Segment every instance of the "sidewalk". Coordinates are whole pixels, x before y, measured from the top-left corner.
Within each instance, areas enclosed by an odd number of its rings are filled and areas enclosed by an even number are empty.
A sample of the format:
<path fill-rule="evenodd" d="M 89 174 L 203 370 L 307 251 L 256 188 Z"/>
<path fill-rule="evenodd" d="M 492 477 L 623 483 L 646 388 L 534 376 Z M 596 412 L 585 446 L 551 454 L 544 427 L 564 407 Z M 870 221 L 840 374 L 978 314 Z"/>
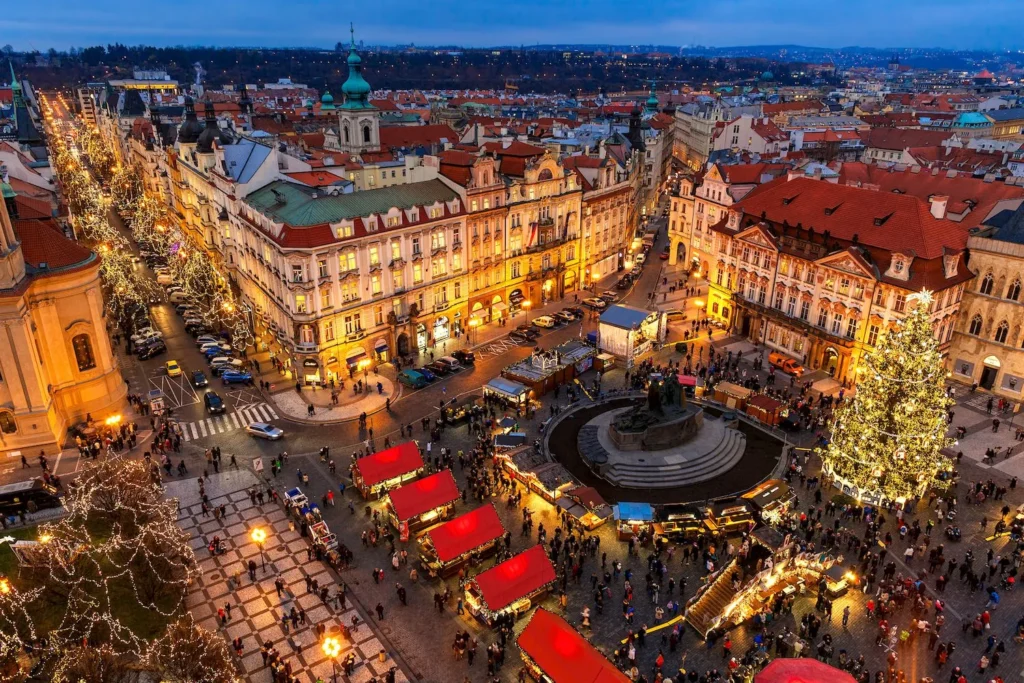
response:
<path fill-rule="evenodd" d="M 356 671 L 344 680 L 363 682 L 382 676 L 396 663 L 390 656 L 382 664 L 377 657 L 383 648 L 366 618 L 350 601 L 345 609 L 337 609 L 335 601 L 324 602 L 306 590 L 306 576 L 317 580 L 320 585 L 329 587 L 332 597 L 336 591 L 335 579 L 323 562 L 307 560 L 307 542 L 294 530 L 284 510 L 277 503 L 252 504 L 246 490 L 261 483 L 248 470 L 232 470 L 211 476 L 205 488 L 213 506 L 226 506 L 226 517 L 202 516 L 196 478 L 167 482 L 165 494 L 180 501 L 179 525 L 192 536 L 190 543 L 199 558 L 199 573 L 187 597 L 188 608 L 200 625 L 212 631 L 220 631 L 228 642 L 240 636 L 245 650 L 238 664 L 246 681 L 270 681 L 272 672 L 264 665 L 259 646 L 266 642 L 278 651 L 282 665 L 290 663 L 292 674 L 302 681 L 330 680 L 334 670 L 316 635 L 315 624 L 324 624 L 327 634 L 338 639 L 342 649 L 336 660 L 340 664 L 351 652 L 356 658 Z M 293 609 L 305 611 L 306 623 L 285 631 L 281 618 Z M 258 525 L 268 532 L 263 554 L 248 536 Z M 227 551 L 211 558 L 206 547 L 215 535 L 220 536 Z M 341 637 L 340 624 L 351 625 L 357 616 L 360 623 L 350 639 Z M 219 622 L 217 610 L 231 604 L 231 617 L 225 626 Z M 249 581 L 246 565 L 251 560 L 257 564 L 256 581 Z M 241 584 L 232 590 L 227 580 L 238 572 Z M 273 583 L 278 577 L 284 581 L 285 591 L 279 596 Z M 396 681 L 409 681 L 400 669 L 396 673 Z"/>
<path fill-rule="evenodd" d="M 276 390 L 268 394 L 269 398 L 279 410 L 295 421 L 317 423 L 333 423 L 356 419 L 363 413 L 370 415 L 385 409 L 388 398 L 393 403 L 398 399 L 399 385 L 387 375 L 395 373 L 392 367 L 386 366 L 380 368 L 378 374 L 368 373 L 366 378 L 360 377 L 370 389 L 362 393 L 354 393 L 352 380 L 346 380 L 344 389 L 339 388 L 333 391 L 337 394 L 337 404 L 332 399 L 332 390 L 328 388 L 318 388 L 303 386 L 300 391 L 296 391 L 293 383 L 274 385 Z M 313 406 L 313 414 L 309 413 L 309 406 Z M 380 383 L 380 391 L 376 387 Z"/>

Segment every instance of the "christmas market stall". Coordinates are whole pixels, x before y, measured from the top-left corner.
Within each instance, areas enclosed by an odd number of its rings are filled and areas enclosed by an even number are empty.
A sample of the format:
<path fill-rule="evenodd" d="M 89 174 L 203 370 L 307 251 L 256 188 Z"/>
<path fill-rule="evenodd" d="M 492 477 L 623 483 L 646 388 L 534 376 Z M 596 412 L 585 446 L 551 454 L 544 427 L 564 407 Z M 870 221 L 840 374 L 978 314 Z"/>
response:
<path fill-rule="evenodd" d="M 387 490 L 417 477 L 423 469 L 424 464 L 415 441 L 410 441 L 356 460 L 352 468 L 353 483 L 366 499 L 379 498 Z"/>
<path fill-rule="evenodd" d="M 460 491 L 450 470 L 446 469 L 440 472 L 404 485 L 388 492 L 388 516 L 391 524 L 398 529 L 403 540 L 408 540 L 409 533 L 417 531 L 447 518 L 453 509 L 454 503 L 460 496 Z"/>
<path fill-rule="evenodd" d="M 742 499 L 750 502 L 759 518 L 764 524 L 773 525 L 777 524 L 781 521 L 783 516 L 794 504 L 796 500 L 796 495 L 792 488 L 782 480 L 772 479 L 761 484 L 743 495 Z"/>
<path fill-rule="evenodd" d="M 573 379 L 592 367 L 597 352 L 594 348 L 578 341 L 569 341 L 548 351 L 536 350 L 528 357 L 503 369 L 501 375 L 510 380 L 524 385 L 530 389 L 533 397 L 539 397 L 553 390 L 557 386 L 570 383 Z"/>
<path fill-rule="evenodd" d="M 479 620 L 490 627 L 504 620 L 513 621 L 533 606 L 533 601 L 541 599 L 552 587 L 556 580 L 555 570 L 542 545 L 537 545 L 479 574 L 465 585 L 465 600 L 467 609 Z"/>
<path fill-rule="evenodd" d="M 558 499 L 557 503 L 580 525 L 586 529 L 592 531 L 605 523 L 613 514 L 612 509 L 593 487 L 577 487 L 567 491 L 563 497 Z M 567 502 L 570 507 L 565 507 Z"/>
<path fill-rule="evenodd" d="M 753 393 L 753 391 L 737 384 L 723 381 L 714 385 L 714 400 L 719 403 L 723 404 L 729 408 L 741 411 L 745 409 L 748 401 Z"/>
<path fill-rule="evenodd" d="M 774 659 L 762 670 L 754 676 L 754 683 L 856 683 L 856 679 L 848 673 L 815 659 L 807 657 L 791 658 L 779 657 Z"/>
<path fill-rule="evenodd" d="M 740 499 L 721 503 L 716 503 L 707 507 L 705 513 L 704 525 L 712 536 L 721 536 L 739 533 L 745 533 L 754 527 L 755 523 L 750 504 L 746 501 Z"/>
<path fill-rule="evenodd" d="M 746 407 L 746 413 L 764 424 L 771 426 L 775 426 L 783 419 L 781 414 L 785 406 L 782 402 L 762 394 L 755 394 L 748 399 Z"/>
<path fill-rule="evenodd" d="M 704 522 L 704 513 L 694 505 L 676 504 L 660 506 L 657 512 L 658 521 L 654 522 L 653 529 L 656 543 L 661 539 L 674 542 L 687 542 L 692 541 L 709 532 Z"/>
<path fill-rule="evenodd" d="M 858 576 L 854 571 L 845 569 L 844 567 L 838 564 L 834 564 L 824 573 L 826 595 L 832 599 L 836 599 L 846 594 L 851 587 L 856 587 L 859 582 Z"/>
<path fill-rule="evenodd" d="M 578 485 L 575 479 L 561 464 L 549 461 L 531 446 L 521 446 L 512 450 L 496 453 L 495 457 L 513 479 L 526 485 L 530 491 L 536 493 L 552 504 L 568 490 Z"/>
<path fill-rule="evenodd" d="M 527 670 L 533 680 L 545 683 L 628 683 L 629 678 L 620 671 L 569 624 L 559 616 L 541 607 L 533 615 L 517 641 Z"/>
<path fill-rule="evenodd" d="M 430 530 L 423 534 L 419 540 L 420 565 L 430 576 L 444 578 L 455 574 L 466 565 L 472 566 L 498 549 L 505 531 L 498 515 L 492 504 L 486 504 Z"/>
<path fill-rule="evenodd" d="M 619 540 L 628 540 L 634 536 L 640 537 L 652 533 L 652 525 L 654 521 L 654 511 L 652 505 L 645 503 L 620 502 L 613 507 L 614 518 L 617 522 L 617 532 Z"/>
<path fill-rule="evenodd" d="M 608 353 L 624 359 L 626 368 L 631 368 L 639 358 L 654 348 L 656 343 L 663 342 L 668 330 L 665 314 L 657 311 L 652 312 L 621 305 L 613 305 L 600 315 L 599 330 L 599 346 L 601 352 Z"/>
<path fill-rule="evenodd" d="M 496 377 L 487 382 L 483 387 L 483 394 L 486 399 L 496 400 L 500 403 L 512 407 L 521 407 L 525 408 L 529 400 L 530 390 L 522 384 L 502 377 Z"/>

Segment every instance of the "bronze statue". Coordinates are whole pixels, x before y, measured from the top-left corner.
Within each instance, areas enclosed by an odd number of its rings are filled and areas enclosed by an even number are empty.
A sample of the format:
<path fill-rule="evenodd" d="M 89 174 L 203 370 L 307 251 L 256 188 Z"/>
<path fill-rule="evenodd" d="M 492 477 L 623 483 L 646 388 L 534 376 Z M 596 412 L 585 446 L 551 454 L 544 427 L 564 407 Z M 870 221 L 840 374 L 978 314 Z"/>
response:
<path fill-rule="evenodd" d="M 650 384 L 648 392 L 648 409 L 652 412 L 659 414 L 663 414 L 662 401 L 659 387 L 660 383 L 652 381 Z"/>

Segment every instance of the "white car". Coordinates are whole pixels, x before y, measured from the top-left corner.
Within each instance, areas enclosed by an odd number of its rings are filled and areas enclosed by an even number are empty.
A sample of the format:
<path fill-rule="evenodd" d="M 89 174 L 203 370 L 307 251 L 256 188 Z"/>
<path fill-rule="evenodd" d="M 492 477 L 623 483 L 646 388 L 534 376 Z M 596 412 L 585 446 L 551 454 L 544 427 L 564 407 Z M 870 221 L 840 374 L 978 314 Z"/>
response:
<path fill-rule="evenodd" d="M 587 306 L 593 309 L 602 310 L 607 307 L 607 302 L 602 299 L 598 298 L 587 298 L 582 303 Z"/>
<path fill-rule="evenodd" d="M 284 434 L 283 430 L 266 423 L 260 422 L 255 422 L 250 424 L 246 428 L 246 432 L 252 436 L 270 440 L 278 440 L 282 438 Z"/>
<path fill-rule="evenodd" d="M 220 339 L 212 335 L 200 335 L 195 341 L 197 345 L 201 348 L 209 344 L 218 344 L 222 341 Z"/>
<path fill-rule="evenodd" d="M 556 326 L 556 321 L 553 317 L 547 316 L 540 316 L 533 319 L 532 322 L 536 326 L 544 328 L 552 328 Z"/>
<path fill-rule="evenodd" d="M 640 252 L 642 253 L 637 254 L 635 258 L 635 262 L 638 264 L 641 264 L 645 263 L 646 259 L 646 253 Z"/>
<path fill-rule="evenodd" d="M 162 334 L 158 331 L 150 327 L 148 327 L 141 330 L 131 337 L 131 341 L 137 344 L 153 339 L 162 339 Z"/>

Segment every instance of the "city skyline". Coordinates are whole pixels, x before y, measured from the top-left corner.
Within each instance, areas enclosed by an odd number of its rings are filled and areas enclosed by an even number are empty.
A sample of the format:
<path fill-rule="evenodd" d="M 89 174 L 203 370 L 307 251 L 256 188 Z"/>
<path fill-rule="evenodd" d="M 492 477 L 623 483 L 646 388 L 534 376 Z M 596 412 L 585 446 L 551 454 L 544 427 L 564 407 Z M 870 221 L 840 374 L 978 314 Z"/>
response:
<path fill-rule="evenodd" d="M 233 0 L 215 3 L 223 22 L 210 22 L 210 4 L 187 0 L 177 4 L 173 23 L 161 11 L 121 0 L 109 0 L 93 5 L 69 8 L 64 0 L 41 0 L 31 6 L 11 6 L 0 20 L 3 43 L 22 51 L 56 49 L 111 43 L 170 45 L 329 47 L 347 39 L 349 22 L 356 24 L 357 39 L 369 44 L 457 45 L 471 48 L 526 44 L 703 45 L 717 47 L 792 44 L 829 48 L 849 46 L 882 48 L 1019 49 L 1023 46 L 1011 23 L 996 20 L 1014 8 L 1010 0 L 980 0 L 966 16 L 959 2 L 909 0 L 895 5 L 878 0 L 860 0 L 845 8 L 826 11 L 809 0 L 791 0 L 772 6 L 770 14 L 755 0 L 726 0 L 715 5 L 695 6 L 675 0 L 660 2 L 645 0 L 630 4 L 627 14 L 609 0 L 601 0 L 553 5 L 532 0 L 519 4 L 515 12 L 504 12 L 497 4 L 480 3 L 480 12 L 467 16 L 461 3 L 445 0 L 426 5 L 400 0 L 389 0 L 350 12 L 335 11 L 317 0 L 296 0 L 281 21 L 266 21 L 279 10 L 266 0 L 241 4 Z M 884 15 L 888 19 L 880 24 L 876 18 Z"/>

